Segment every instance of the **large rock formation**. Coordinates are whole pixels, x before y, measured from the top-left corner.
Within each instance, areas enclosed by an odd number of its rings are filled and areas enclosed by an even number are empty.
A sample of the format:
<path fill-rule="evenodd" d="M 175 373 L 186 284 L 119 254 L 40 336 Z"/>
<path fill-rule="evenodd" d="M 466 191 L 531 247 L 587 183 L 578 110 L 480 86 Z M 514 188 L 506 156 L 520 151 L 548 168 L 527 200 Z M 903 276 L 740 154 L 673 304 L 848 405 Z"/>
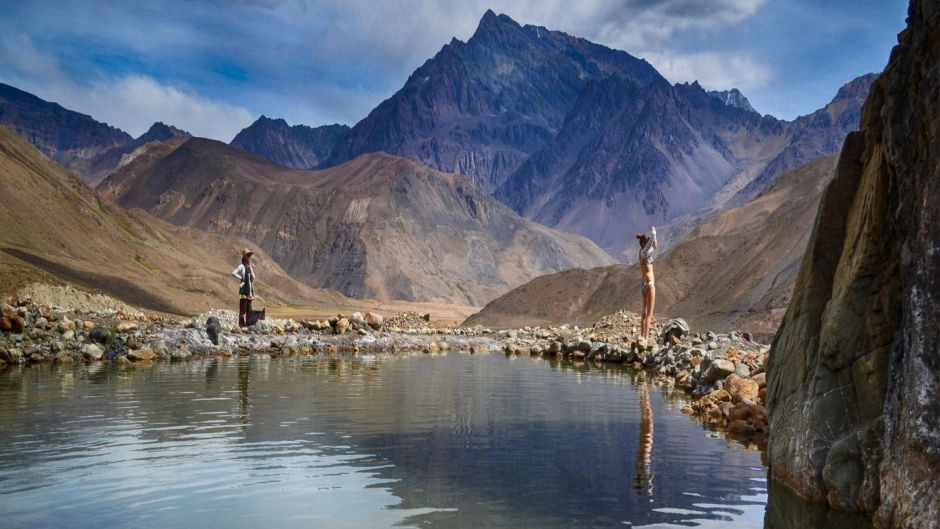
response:
<path fill-rule="evenodd" d="M 861 131 L 847 137 L 834 180 L 823 197 L 809 248 L 800 269 L 793 298 L 773 346 L 768 373 L 768 398 L 773 423 L 769 451 L 771 476 L 806 497 L 827 502 L 837 509 L 875 512 L 875 522 L 882 527 L 940 528 L 940 331 L 936 325 L 940 318 L 940 209 L 940 147 L 940 4 L 932 0 L 911 0 L 907 29 L 902 34 L 885 71 L 873 86 L 862 113 Z"/>

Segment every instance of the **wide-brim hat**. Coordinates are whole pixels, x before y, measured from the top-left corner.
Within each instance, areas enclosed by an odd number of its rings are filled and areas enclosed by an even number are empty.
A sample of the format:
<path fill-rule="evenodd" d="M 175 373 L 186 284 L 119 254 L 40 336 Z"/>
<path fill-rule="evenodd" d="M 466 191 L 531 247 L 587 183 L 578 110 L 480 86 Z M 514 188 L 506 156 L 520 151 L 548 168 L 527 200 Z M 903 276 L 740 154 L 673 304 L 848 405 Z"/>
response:
<path fill-rule="evenodd" d="M 253 251 L 252 251 L 249 249 L 246 248 L 242 250 L 242 257 L 243 259 L 249 257 L 250 257 L 253 255 Z"/>

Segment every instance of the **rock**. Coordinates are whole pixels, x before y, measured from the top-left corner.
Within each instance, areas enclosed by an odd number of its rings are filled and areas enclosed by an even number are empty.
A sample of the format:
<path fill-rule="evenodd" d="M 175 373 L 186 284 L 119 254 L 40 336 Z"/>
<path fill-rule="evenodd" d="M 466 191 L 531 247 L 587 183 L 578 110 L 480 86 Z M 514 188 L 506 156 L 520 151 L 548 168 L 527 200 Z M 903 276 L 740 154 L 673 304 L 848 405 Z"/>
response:
<path fill-rule="evenodd" d="M 723 389 L 727 391 L 732 397 L 732 402 L 739 402 L 743 400 L 748 400 L 752 401 L 758 398 L 759 386 L 755 381 L 748 379 L 744 379 L 732 372 L 724 381 Z"/>
<path fill-rule="evenodd" d="M 717 359 L 712 362 L 708 368 L 705 376 L 708 381 L 712 383 L 716 381 L 725 379 L 730 374 L 734 373 L 735 368 L 734 363 L 726 359 Z"/>
<path fill-rule="evenodd" d="M 12 323 L 9 317 L 3 316 L 5 317 L 0 317 L 0 332 L 8 333 L 12 332 L 13 326 L 12 328 Z"/>
<path fill-rule="evenodd" d="M 371 312 L 367 312 L 363 317 L 364 320 L 369 327 L 376 331 L 378 331 L 382 329 L 384 325 L 384 317 L 379 314 Z"/>
<path fill-rule="evenodd" d="M 430 313 L 426 313 L 421 316 L 424 321 L 429 322 L 430 322 L 431 317 Z"/>
<path fill-rule="evenodd" d="M 841 509 L 874 511 L 875 527 L 897 528 L 938 528 L 940 501 L 937 478 L 940 474 L 940 337 L 940 268 L 938 260 L 940 184 L 937 140 L 940 136 L 940 45 L 940 5 L 934 0 L 910 0 L 907 27 L 899 35 L 884 72 L 875 80 L 861 113 L 860 130 L 847 136 L 834 176 L 823 195 L 786 314 L 773 340 L 773 352 L 768 362 L 767 401 L 774 421 L 768 448 L 770 475 L 802 496 Z"/>
<path fill-rule="evenodd" d="M 138 330 L 138 323 L 131 321 L 120 321 L 115 327 L 115 331 L 118 333 L 129 333 Z"/>
<path fill-rule="evenodd" d="M 104 353 L 98 345 L 94 344 L 87 344 L 82 347 L 81 351 L 83 356 L 87 359 L 97 361 L 103 359 Z"/>
<path fill-rule="evenodd" d="M 153 350 L 148 348 L 143 348 L 131 351 L 128 351 L 127 358 L 133 361 L 151 361 L 155 357 Z"/>
<path fill-rule="evenodd" d="M 746 364 L 742 363 L 738 363 L 735 367 L 735 374 L 742 378 L 746 379 L 750 377 L 750 368 Z"/>
<path fill-rule="evenodd" d="M 338 318 L 333 326 L 335 334 L 342 334 L 346 331 L 350 324 L 349 320 L 344 317 L 342 318 Z"/>
<path fill-rule="evenodd" d="M 718 349 L 718 345 L 716 341 L 710 341 L 707 345 L 707 350 L 711 351 L 716 350 Z"/>
<path fill-rule="evenodd" d="M 688 325 L 684 319 L 680 318 L 668 320 L 663 327 L 663 329 L 660 342 L 664 344 L 671 343 L 678 343 L 680 338 L 685 335 L 689 334 L 690 330 Z"/>
<path fill-rule="evenodd" d="M 215 316 L 211 316 L 207 318 L 205 330 L 208 338 L 213 345 L 218 345 L 219 341 L 219 337 L 221 333 L 221 323 L 219 319 Z"/>
<path fill-rule="evenodd" d="M 109 340 L 110 336 L 110 331 L 103 327 L 99 326 L 94 328 L 90 331 L 88 336 L 91 341 L 101 344 L 105 344 Z"/>
<path fill-rule="evenodd" d="M 114 361 L 118 358 L 127 355 L 128 349 L 125 341 L 122 337 L 118 337 L 113 340 L 105 353 L 105 357 L 110 361 Z"/>
<path fill-rule="evenodd" d="M 8 317 L 17 314 L 16 308 L 9 304 L 3 303 L 0 307 L 0 314 L 4 317 Z"/>
<path fill-rule="evenodd" d="M 182 361 L 190 359 L 192 356 L 192 354 L 184 343 L 178 349 L 171 352 L 170 354 L 170 358 L 175 361 Z"/>
<path fill-rule="evenodd" d="M 759 388 L 764 388 L 766 385 L 766 373 L 763 372 L 752 376 L 749 378 L 758 384 Z"/>

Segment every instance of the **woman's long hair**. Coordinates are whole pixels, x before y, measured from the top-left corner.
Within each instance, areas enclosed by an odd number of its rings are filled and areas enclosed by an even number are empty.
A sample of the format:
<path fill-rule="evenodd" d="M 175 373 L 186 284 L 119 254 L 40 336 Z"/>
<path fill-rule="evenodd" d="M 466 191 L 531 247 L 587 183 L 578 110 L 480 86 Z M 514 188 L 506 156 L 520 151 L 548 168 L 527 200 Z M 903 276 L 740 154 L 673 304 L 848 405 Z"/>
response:
<path fill-rule="evenodd" d="M 648 234 L 644 233 L 636 233 L 635 236 L 637 238 L 641 248 L 645 248 L 650 238 Z"/>

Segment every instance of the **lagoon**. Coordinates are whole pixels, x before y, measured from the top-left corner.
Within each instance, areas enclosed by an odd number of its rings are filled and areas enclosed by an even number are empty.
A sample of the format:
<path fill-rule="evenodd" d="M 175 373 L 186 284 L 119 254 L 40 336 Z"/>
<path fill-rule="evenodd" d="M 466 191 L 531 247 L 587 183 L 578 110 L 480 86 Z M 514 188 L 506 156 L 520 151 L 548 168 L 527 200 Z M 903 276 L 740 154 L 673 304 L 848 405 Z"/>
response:
<path fill-rule="evenodd" d="M 760 453 L 723 438 L 678 411 L 686 401 L 680 393 L 646 384 L 646 374 L 618 366 L 592 367 L 526 357 L 452 352 L 446 355 L 395 355 L 280 357 L 257 355 L 127 367 L 104 365 L 22 365 L 0 370 L 0 519 L 4 528 L 187 527 L 379 528 L 384 527 L 456 528 L 461 527 L 765 527 L 769 490 Z M 817 512 L 814 524 L 834 519 L 791 499 L 771 506 L 772 518 L 793 521 L 793 511 Z"/>

